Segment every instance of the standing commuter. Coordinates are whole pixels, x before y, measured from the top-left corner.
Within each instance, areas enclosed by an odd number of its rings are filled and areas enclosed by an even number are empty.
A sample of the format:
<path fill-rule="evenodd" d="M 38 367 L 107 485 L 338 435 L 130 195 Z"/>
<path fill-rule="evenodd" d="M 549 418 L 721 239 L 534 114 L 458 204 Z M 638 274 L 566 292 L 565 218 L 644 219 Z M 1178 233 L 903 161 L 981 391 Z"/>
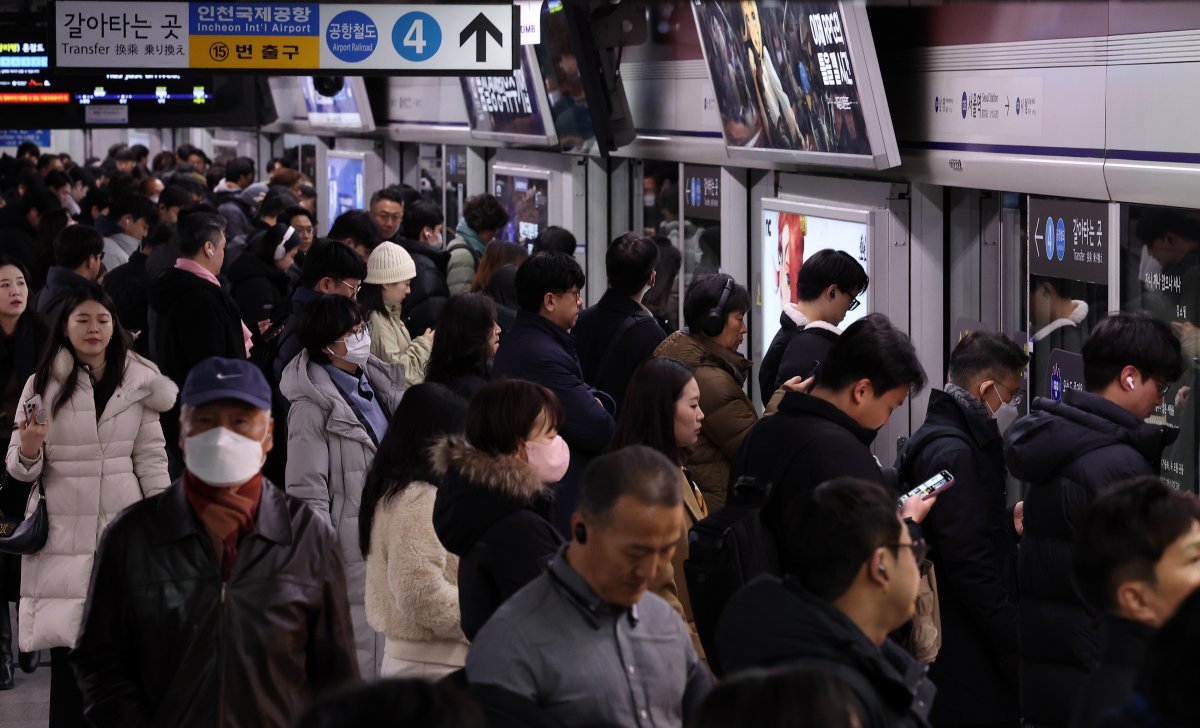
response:
<path fill-rule="evenodd" d="M 939 589 L 942 644 L 929 673 L 939 692 L 930 717 L 935 724 L 950 726 L 991 725 L 1017 727 L 1019 712 L 1017 690 L 1017 595 L 1008 565 L 1016 551 L 1016 528 L 1006 508 L 1007 473 L 1004 466 L 1003 441 L 998 424 L 1008 411 L 1016 414 L 1022 377 L 1029 358 L 1019 345 L 1000 333 L 970 332 L 960 340 L 950 355 L 948 380 L 944 391 L 930 390 L 927 418 L 905 446 L 900 479 L 911 487 L 947 469 L 955 479 L 954 487 L 944 492 L 922 526 L 936 572 Z"/>
<path fill-rule="evenodd" d="M 97 287 L 85 287 L 69 296 L 53 329 L 51 342 L 36 370 L 25 384 L 19 400 L 24 404 L 37 394 L 42 403 L 18 414 L 5 465 L 10 476 L 25 483 L 42 479 L 51 529 L 45 545 L 38 552 L 22 557 L 22 576 L 18 642 L 23 652 L 51 649 L 50 726 L 84 726 L 84 704 L 67 656 L 76 645 L 98 541 L 107 524 L 123 509 L 168 487 L 169 481 L 160 414 L 172 408 L 178 389 L 155 366 L 127 349 L 125 333 L 106 294 Z"/>
<path fill-rule="evenodd" d="M 620 414 L 626 389 L 637 367 L 651 357 L 666 335 L 653 316 L 641 303 L 642 296 L 654 283 L 657 248 L 652 239 L 628 233 L 619 237 L 609 245 L 606 255 L 606 273 L 609 287 L 597 304 L 582 312 L 572 334 L 575 338 L 584 378 L 588 384 L 611 395 Z"/>
<path fill-rule="evenodd" d="M 378 228 L 368 213 L 361 210 L 349 210 L 338 216 L 329 229 L 327 238 L 345 244 L 357 252 L 364 261 L 368 260 L 370 253 L 380 241 L 380 236 Z"/>
<path fill-rule="evenodd" d="M 817 252 L 800 267 L 796 282 L 788 281 L 786 285 L 793 285 L 797 303 L 785 303 L 779 320 L 780 327 L 763 358 L 759 372 L 760 399 L 765 406 L 775 391 L 787 380 L 796 376 L 807 378 L 818 363 L 824 360 L 840 332 L 838 328 L 848 312 L 859 307 L 858 297 L 867 289 L 869 279 L 861 264 L 846 252 L 825 249 Z"/>
<path fill-rule="evenodd" d="M 465 671 L 473 692 L 488 710 L 517 700 L 562 725 L 685 726 L 712 686 L 712 676 L 694 651 L 687 629 L 675 611 L 657 595 L 647 592 L 662 567 L 669 562 L 684 520 L 676 466 L 661 454 L 645 446 L 634 446 L 597 457 L 584 474 L 578 510 L 572 517 L 572 541 L 561 548 L 546 571 L 501 606 L 472 642 Z"/>
<path fill-rule="evenodd" d="M 127 262 L 133 254 L 141 249 L 143 242 L 148 235 L 150 228 L 158 219 L 154 203 L 142 195 L 132 192 L 128 192 L 116 196 L 109 205 L 109 218 L 119 227 L 119 232 L 105 238 L 104 248 L 107 268 L 111 270 Z"/>
<path fill-rule="evenodd" d="M 53 244 L 55 264 L 47 271 L 46 286 L 38 293 L 36 310 L 50 322 L 55 321 L 66 298 L 79 288 L 94 285 L 100 274 L 104 252 L 104 240 L 95 228 L 85 225 L 75 225 L 63 229 L 56 237 Z"/>
<path fill-rule="evenodd" d="M 541 230 L 531 244 L 531 253 L 544 252 L 558 252 L 574 256 L 578 246 L 577 240 L 572 232 L 560 226 L 552 225 Z"/>
<path fill-rule="evenodd" d="M 244 324 L 256 335 L 264 334 L 273 324 L 282 324 L 287 308 L 290 280 L 287 274 L 299 250 L 300 240 L 290 226 L 278 222 L 261 235 L 253 237 L 245 252 L 229 268 L 228 277 L 231 283 L 231 294 L 239 309 Z"/>
<path fill-rule="evenodd" d="M 373 193 L 369 201 L 369 215 L 376 225 L 381 241 L 397 242 L 401 223 L 405 211 L 403 194 L 399 186 L 393 185 L 384 188 Z"/>
<path fill-rule="evenodd" d="M 127 262 L 109 271 L 104 278 L 104 287 L 114 301 L 119 319 L 124 327 L 134 338 L 133 349 L 147 358 L 150 352 L 149 311 L 149 301 L 148 294 L 152 281 L 146 267 L 150 255 L 160 246 L 172 242 L 176 233 L 176 225 L 168 223 L 156 223 L 142 242 L 140 249 L 131 254 Z"/>
<path fill-rule="evenodd" d="M 529 258 L 516 273 L 515 284 L 521 309 L 512 330 L 503 337 L 494 361 L 493 376 L 528 379 L 550 389 L 562 404 L 564 415 L 560 428 L 562 437 L 570 448 L 570 467 L 556 491 L 552 522 L 565 535 L 578 498 L 578 479 L 589 461 L 607 448 L 615 428 L 609 396 L 590 387 L 583 378 L 571 330 L 576 324 L 581 306 L 581 290 L 585 283 L 583 272 L 575 259 L 561 253 L 539 253 Z M 609 402 L 603 405 L 601 397 Z"/>
<path fill-rule="evenodd" d="M 674 333 L 655 349 L 655 355 L 678 359 L 693 371 L 700 390 L 700 407 L 705 414 L 701 435 L 689 459 L 692 473 L 711 511 L 719 511 L 725 504 L 731 463 L 747 433 L 757 420 L 757 414 L 743 387 L 751 368 L 751 362 L 737 352 L 747 330 L 745 318 L 751 304 L 749 293 L 730 276 L 723 274 L 696 277 L 685 292 L 684 315 L 687 330 Z"/>
<path fill-rule="evenodd" d="M 245 200 L 242 194 L 245 189 L 255 182 L 255 162 L 247 157 L 237 157 L 231 161 L 225 170 L 224 176 L 212 190 L 214 202 L 219 212 L 226 220 L 226 234 L 229 241 L 245 237 L 250 232 L 251 222 L 255 216 L 255 211 L 251 204 Z"/>
<path fill-rule="evenodd" d="M 387 363 L 401 363 L 404 367 L 406 381 L 411 385 L 418 384 L 425 380 L 426 369 L 434 339 L 433 330 L 426 330 L 418 337 L 411 337 L 402 319 L 402 306 L 411 289 L 411 283 L 416 274 L 416 266 L 411 256 L 399 245 L 386 241 L 373 250 L 368 260 L 368 272 L 357 299 L 369 314 L 372 337 L 372 354 Z"/>
<path fill-rule="evenodd" d="M 496 235 L 508 222 L 508 215 L 497 199 L 488 193 L 468 198 L 464 205 L 463 214 L 455 230 L 456 240 L 447 248 L 450 255 L 447 270 L 447 284 L 451 295 L 469 292 L 477 269 L 488 245 L 493 241 Z"/>
<path fill-rule="evenodd" d="M 346 569 L 346 579 L 360 672 L 366 677 L 377 676 L 383 654 L 383 641 L 366 621 L 364 602 L 365 560 L 359 547 L 358 515 L 365 478 L 406 386 L 400 364 L 385 364 L 370 354 L 371 338 L 361 310 L 355 302 L 342 296 L 328 296 L 306 306 L 298 335 L 305 348 L 285 369 L 279 389 L 289 403 L 285 486 L 288 494 L 307 503 L 334 527 Z"/>
<path fill-rule="evenodd" d="M 762 419 L 751 431 L 735 457 L 729 483 L 747 475 L 773 483 L 773 489 L 763 508 L 763 520 L 781 549 L 794 525 L 788 516 L 793 501 L 825 482 L 840 477 L 851 477 L 882 485 L 885 481 L 879 464 L 870 449 L 879 428 L 887 423 L 893 410 L 925 385 L 926 377 L 907 335 L 893 327 L 883 314 L 872 314 L 851 325 L 835 342 L 809 393 L 789 392 L 783 397 L 777 414 Z M 705 407 L 706 423 L 713 417 Z M 787 568 L 785 549 L 783 567 Z"/>
<path fill-rule="evenodd" d="M 431 202 L 418 200 L 406 206 L 402 227 L 403 237 L 397 241 L 412 257 L 416 266 L 416 275 L 411 284 L 411 292 L 407 295 L 404 320 L 411 336 L 419 336 L 436 324 L 437 318 L 450 295 L 446 279 L 450 255 L 444 251 L 444 243 L 442 235 L 443 219 L 441 207 Z"/>
<path fill-rule="evenodd" d="M 1062 401 L 1035 398 L 1028 416 L 1017 421 L 1005 434 L 1005 456 L 1010 474 L 1028 483 L 1024 508 L 1025 524 L 1019 556 L 1020 698 L 1022 718 L 1038 726 L 1067 726 L 1089 670 L 1099 659 L 1098 613 L 1087 606 L 1076 590 L 1063 588 L 1071 579 L 1070 549 L 1075 530 L 1089 504 L 1110 485 L 1128 478 L 1157 474 L 1163 449 L 1173 440 L 1177 432 L 1145 421 L 1162 404 L 1164 390 L 1184 372 L 1180 343 L 1168 325 L 1144 315 L 1119 313 L 1103 319 L 1083 345 L 1085 391 L 1065 390 Z"/>
<path fill-rule="evenodd" d="M 468 402 L 491 378 L 491 366 L 500 342 L 500 327 L 496 320 L 496 309 L 491 299 L 481 293 L 469 293 L 451 297 L 438 320 L 438 334 L 433 343 L 425 376 L 425 381 L 443 384 Z"/>
<path fill-rule="evenodd" d="M 292 294 L 290 311 L 282 332 L 278 337 L 277 352 L 273 367 L 277 381 L 286 366 L 303 348 L 297 335 L 305 308 L 312 302 L 326 296 L 335 295 L 355 299 L 367 274 L 367 265 L 359 255 L 345 245 L 327 240 L 321 240 L 314 244 L 306 255 L 298 285 Z"/>
<path fill-rule="evenodd" d="M 481 259 L 471 286 L 471 292 L 485 294 L 494 301 L 497 311 L 497 321 L 504 332 L 510 330 L 515 322 L 518 309 L 514 281 L 516 271 L 530 255 L 525 246 L 515 243 L 494 240 L 487 248 Z"/>
<path fill-rule="evenodd" d="M 78 646 L 72 657 L 88 721 L 98 728 L 137 726 L 253 726 L 288 728 L 321 693 L 357 678 L 342 559 L 332 529 L 317 513 L 266 480 L 259 471 L 271 444 L 270 389 L 261 371 L 245 360 L 212 358 L 193 367 L 184 386 L 181 430 L 187 467 L 181 479 L 160 494 L 128 508 L 103 535 L 96 559 L 94 587 L 88 594 Z"/>
<path fill-rule="evenodd" d="M 432 450 L 433 474 L 439 482 L 433 513 L 434 530 L 447 551 L 459 557 L 458 586 L 462 631 L 471 640 L 502 603 L 540 574 L 563 540 L 547 518 L 553 497 L 550 486 L 563 477 L 569 455 L 558 431 L 564 414 L 553 392 L 531 382 L 516 379 L 493 382 L 482 388 L 468 405 L 465 438 L 443 438 Z"/>
<path fill-rule="evenodd" d="M 1092 503 L 1080 525 L 1072 551 L 1074 581 L 1089 605 L 1103 613 L 1100 661 L 1088 676 L 1072 721 L 1072 727 L 1091 728 L 1107 709 L 1121 706 L 1133 695 L 1150 639 L 1177 611 L 1181 603 L 1200 586 L 1200 502 L 1193 493 L 1177 491 L 1156 478 L 1146 477 L 1115 486 Z"/>

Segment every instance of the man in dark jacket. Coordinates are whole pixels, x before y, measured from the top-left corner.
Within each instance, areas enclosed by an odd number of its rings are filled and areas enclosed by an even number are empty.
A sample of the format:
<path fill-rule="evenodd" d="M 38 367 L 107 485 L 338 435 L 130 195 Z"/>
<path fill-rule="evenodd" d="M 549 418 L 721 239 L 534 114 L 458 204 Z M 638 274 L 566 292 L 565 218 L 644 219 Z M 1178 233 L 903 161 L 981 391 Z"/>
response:
<path fill-rule="evenodd" d="M 1106 710 L 1121 706 L 1132 697 L 1150 639 L 1176 612 L 1183 601 L 1200 586 L 1200 503 L 1194 494 L 1175 490 L 1156 478 L 1147 477 L 1115 486 L 1092 504 L 1079 527 L 1073 549 L 1074 579 L 1088 604 L 1104 613 L 1100 660 L 1087 679 L 1072 720 L 1072 727 L 1091 728 Z"/>
<path fill-rule="evenodd" d="M 67 297 L 78 288 L 89 285 L 94 285 L 102 266 L 104 239 L 94 227 L 83 225 L 75 225 L 66 228 L 59 233 L 54 242 L 55 265 L 48 269 L 46 284 L 38 295 L 36 309 L 53 327 Z"/>
<path fill-rule="evenodd" d="M 226 235 L 230 241 L 241 238 L 249 233 L 252 221 L 256 216 L 256 211 L 253 205 L 244 198 L 243 191 L 253 183 L 255 178 L 255 162 L 247 157 L 238 157 L 231 161 L 225 171 L 225 176 L 213 191 L 213 198 L 220 214 L 226 219 L 227 225 Z"/>
<path fill-rule="evenodd" d="M 270 389 L 262 373 L 247 361 L 213 358 L 195 365 L 182 390 L 185 473 L 169 490 L 127 508 L 107 529 L 96 552 L 94 588 L 90 591 L 77 647 L 71 656 L 83 695 L 84 713 L 97 727 L 250 725 L 290 727 L 321 692 L 358 677 L 342 560 L 333 529 L 309 507 L 266 482 L 259 469 L 271 444 Z"/>
<path fill-rule="evenodd" d="M 809 375 L 816 362 L 824 361 L 838 334 L 840 326 L 847 313 L 859 307 L 859 298 L 866 290 L 870 280 L 861 264 L 847 253 L 826 248 L 817 252 L 801 265 L 796 282 L 789 282 L 789 298 L 794 291 L 797 303 L 785 303 L 779 320 L 780 328 L 763 356 L 759 372 L 760 401 L 766 405 L 775 391 L 789 378 Z"/>
<path fill-rule="evenodd" d="M 39 184 L 37 186 L 31 185 L 25 188 L 19 199 L 0 209 L 0 254 L 18 259 L 32 270 L 36 268 L 37 260 L 37 236 L 42 215 L 61 206 L 57 197 Z"/>
<path fill-rule="evenodd" d="M 870 448 L 878 429 L 888 422 L 892 410 L 925 385 L 926 377 L 908 337 L 893 327 L 883 314 L 872 314 L 850 326 L 838 340 L 819 371 L 810 395 L 792 391 L 784 397 L 776 415 L 764 418 L 754 425 L 739 449 L 730 471 L 730 484 L 745 474 L 775 485 L 763 509 L 764 522 L 780 544 L 794 525 L 787 518 L 792 502 L 821 483 L 839 477 L 853 477 L 883 484 L 883 473 Z"/>
<path fill-rule="evenodd" d="M 394 242 L 402 246 L 412 256 L 417 268 L 417 275 L 411 282 L 411 289 L 404 302 L 403 319 L 411 337 L 415 338 L 434 328 L 441 311 L 450 296 L 447 280 L 447 270 L 451 255 L 444 251 L 442 212 L 439 206 L 432 202 L 418 200 L 405 207 L 401 230 L 404 237 Z"/>
<path fill-rule="evenodd" d="M 1019 388 L 1028 357 L 1018 344 L 999 333 L 970 332 L 956 346 L 950 356 L 948 383 L 943 391 L 931 390 L 925 423 L 912 435 L 901 456 L 900 480 L 911 488 L 945 469 L 953 475 L 956 484 L 938 497 L 937 506 L 922 523 L 938 582 L 942 641 L 936 660 L 930 667 L 930 677 L 938 687 L 938 698 L 931 715 L 934 724 L 950 726 L 1017 726 L 1019 717 L 1017 689 L 1017 600 L 1010 565 L 1016 550 L 1015 528 L 1006 508 L 1006 477 L 1002 439 L 996 415 L 1019 404 Z"/>
<path fill-rule="evenodd" d="M 1071 541 L 1088 505 L 1108 487 L 1121 480 L 1158 473 L 1163 449 L 1177 434 L 1174 430 L 1145 422 L 1163 402 L 1163 393 L 1184 371 L 1180 343 L 1168 325 L 1142 314 L 1112 314 L 1097 325 L 1083 347 L 1085 391 L 1067 389 L 1061 402 L 1040 398 L 1033 401 L 1030 415 L 1017 421 L 1005 434 L 1005 458 L 1010 474 L 1028 483 L 1024 509 L 1025 523 L 1019 560 L 1020 700 L 1023 719 L 1039 726 L 1067 726 L 1087 673 L 1099 658 L 1098 616 L 1071 586 Z"/>
<path fill-rule="evenodd" d="M 143 356 L 150 357 L 150 338 L 148 318 L 149 299 L 148 294 L 152 281 L 146 269 L 146 262 L 157 246 L 172 241 L 175 235 L 175 224 L 157 223 L 142 242 L 141 248 L 130 255 L 128 262 L 118 266 L 106 274 L 103 286 L 113 299 L 122 327 L 135 336 L 134 349 Z"/>
<path fill-rule="evenodd" d="M 877 484 L 841 477 L 801 494 L 789 514 L 795 525 L 784 545 L 791 567 L 783 579 L 763 574 L 736 593 L 722 614 L 715 634 L 724 672 L 789 663 L 817 668 L 843 677 L 857 695 L 858 704 L 853 706 L 863 728 L 925 727 L 936 689 L 921 664 L 887 636 L 912 618 L 920 580 L 919 563 L 926 549 L 917 528 L 908 528 L 896 512 L 895 496 Z"/>
<path fill-rule="evenodd" d="M 517 271 L 515 280 L 520 311 L 513 327 L 503 338 L 493 363 L 493 376 L 526 379 L 547 387 L 558 397 L 566 415 L 558 430 L 570 448 L 570 467 L 555 489 L 556 498 L 551 520 L 564 536 L 569 535 L 569 521 L 578 501 L 578 480 L 589 461 L 607 448 L 615 429 L 611 398 L 589 386 L 583 378 L 574 340 L 570 333 L 579 316 L 581 295 L 580 290 L 585 284 L 584 274 L 575 259 L 562 253 L 538 253 L 526 260 Z M 608 400 L 607 407 L 599 397 Z"/>
<path fill-rule="evenodd" d="M 649 238 L 627 233 L 613 241 L 606 252 L 606 270 L 609 287 L 598 303 L 581 313 L 572 333 L 576 341 L 584 379 L 589 385 L 611 395 L 619 412 L 628 383 L 637 367 L 652 355 L 666 335 L 651 313 L 642 305 L 641 298 L 654 282 L 658 246 Z"/>
<path fill-rule="evenodd" d="M 277 351 L 273 367 L 275 382 L 279 382 L 284 368 L 303 348 L 298 335 L 301 317 L 308 303 L 325 295 L 340 295 L 354 300 L 367 273 L 367 263 L 347 245 L 323 239 L 314 244 L 306 254 L 298 286 L 292 295 L 291 310 L 277 341 Z"/>

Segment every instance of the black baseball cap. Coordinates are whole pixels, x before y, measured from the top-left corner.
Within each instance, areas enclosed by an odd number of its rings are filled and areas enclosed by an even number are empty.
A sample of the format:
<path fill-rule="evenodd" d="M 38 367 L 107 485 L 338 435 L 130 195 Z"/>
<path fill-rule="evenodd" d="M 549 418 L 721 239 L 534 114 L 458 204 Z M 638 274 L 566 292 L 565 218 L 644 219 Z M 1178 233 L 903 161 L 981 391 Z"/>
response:
<path fill-rule="evenodd" d="M 197 364 L 189 373 L 184 384 L 181 396 L 182 403 L 191 406 L 200 406 L 221 399 L 231 399 L 241 401 L 263 410 L 271 410 L 271 389 L 263 373 L 250 361 L 216 357 L 211 357 Z"/>

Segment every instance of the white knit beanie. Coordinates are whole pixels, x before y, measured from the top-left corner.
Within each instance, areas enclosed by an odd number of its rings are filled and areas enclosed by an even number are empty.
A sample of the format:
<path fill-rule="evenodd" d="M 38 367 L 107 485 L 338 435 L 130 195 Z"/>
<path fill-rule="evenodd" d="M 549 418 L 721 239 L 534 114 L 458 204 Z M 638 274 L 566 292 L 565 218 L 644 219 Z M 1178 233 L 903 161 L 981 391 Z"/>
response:
<path fill-rule="evenodd" d="M 415 262 L 407 251 L 399 245 L 392 242 L 382 242 L 371 253 L 368 260 L 368 274 L 363 282 L 371 284 L 390 284 L 412 279 L 416 277 L 416 269 Z"/>

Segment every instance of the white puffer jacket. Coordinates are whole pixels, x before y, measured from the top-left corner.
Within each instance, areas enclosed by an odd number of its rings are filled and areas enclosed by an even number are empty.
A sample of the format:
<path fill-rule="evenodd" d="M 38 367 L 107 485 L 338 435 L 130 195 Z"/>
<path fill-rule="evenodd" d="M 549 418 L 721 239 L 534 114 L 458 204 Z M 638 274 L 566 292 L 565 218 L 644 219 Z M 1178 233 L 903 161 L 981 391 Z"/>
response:
<path fill-rule="evenodd" d="M 131 352 L 127 357 L 124 378 L 97 419 L 91 379 L 80 371 L 75 392 L 56 414 L 50 411 L 75 361 L 71 353 L 63 349 L 54 360 L 43 402 L 51 421 L 42 456 L 28 468 L 19 459 L 19 428 L 12 433 L 6 461 L 9 474 L 28 483 L 43 477 L 50 527 L 47 543 L 38 553 L 22 557 L 19 645 L 22 651 L 75 646 L 98 542 L 105 527 L 124 508 L 169 486 L 164 438 L 158 416 L 172 407 L 179 389 L 150 362 Z M 32 375 L 21 392 L 21 403 L 33 396 Z M 27 515 L 37 503 L 35 488 L 27 507 Z M 19 407 L 17 422 L 25 420 Z"/>
<path fill-rule="evenodd" d="M 369 625 L 386 635 L 386 654 L 396 659 L 453 666 L 464 666 L 468 643 L 461 629 L 457 580 L 459 558 L 446 551 L 438 539 L 432 523 L 436 486 L 416 480 L 390 500 L 378 503 L 373 519 L 366 569 L 366 613 Z"/>

